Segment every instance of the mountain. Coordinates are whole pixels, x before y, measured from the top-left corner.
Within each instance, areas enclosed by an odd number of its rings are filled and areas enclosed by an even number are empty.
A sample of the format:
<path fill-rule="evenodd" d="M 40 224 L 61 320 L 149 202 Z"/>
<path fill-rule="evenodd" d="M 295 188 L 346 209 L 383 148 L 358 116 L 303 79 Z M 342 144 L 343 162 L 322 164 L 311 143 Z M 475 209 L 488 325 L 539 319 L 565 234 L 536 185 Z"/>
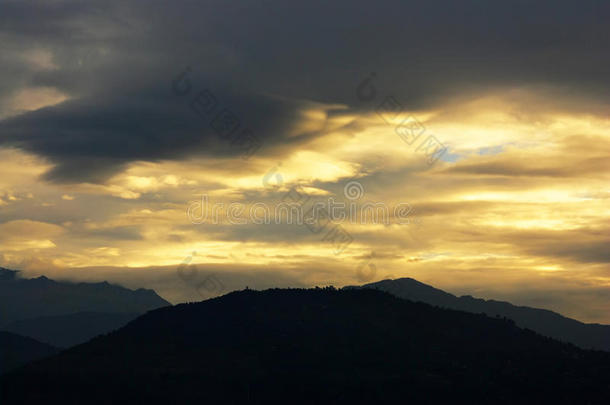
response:
<path fill-rule="evenodd" d="M 80 344 L 85 342 L 96 336 L 118 329 L 139 316 L 141 314 L 129 313 L 102 313 L 83 312 L 74 314 L 49 316 L 14 321 L 6 325 L 3 329 L 6 331 L 33 338 L 39 341 L 50 344 L 55 347 L 66 348 Z"/>
<path fill-rule="evenodd" d="M 6 332 L 0 331 L 0 374 L 24 365 L 30 362 L 50 356 L 59 352 L 56 348 L 39 342 L 30 338 Z"/>
<path fill-rule="evenodd" d="M 324 404 L 394 403 L 563 404 L 606 404 L 610 398 L 610 353 L 583 350 L 517 327 L 511 320 L 445 309 L 401 299 L 384 292 L 371 289 L 304 289 L 243 290 L 195 304 L 184 304 L 148 312 L 119 330 L 2 376 L 0 380 L 0 403 L 93 404 L 140 402 L 151 404 L 183 403 Z"/>
<path fill-rule="evenodd" d="M 610 325 L 586 324 L 551 311 L 523 306 L 516 306 L 506 302 L 480 299 L 469 296 L 458 297 L 420 282 L 411 278 L 402 278 L 393 280 L 385 280 L 356 287 L 351 286 L 345 288 L 368 288 L 377 289 L 388 292 L 398 297 L 446 308 L 476 313 L 483 313 L 493 317 L 497 315 L 514 320 L 518 326 L 530 329 L 548 337 L 575 344 L 583 348 L 587 348 L 610 351 Z"/>
<path fill-rule="evenodd" d="M 150 310 L 171 305 L 153 291 L 144 289 L 132 290 L 104 282 L 100 283 L 80 283 L 58 282 L 42 276 L 34 279 L 25 279 L 18 277 L 18 272 L 0 268 L 0 329 L 15 321 L 40 317 L 74 314 L 81 312 L 115 313 L 126 314 L 143 313 Z"/>

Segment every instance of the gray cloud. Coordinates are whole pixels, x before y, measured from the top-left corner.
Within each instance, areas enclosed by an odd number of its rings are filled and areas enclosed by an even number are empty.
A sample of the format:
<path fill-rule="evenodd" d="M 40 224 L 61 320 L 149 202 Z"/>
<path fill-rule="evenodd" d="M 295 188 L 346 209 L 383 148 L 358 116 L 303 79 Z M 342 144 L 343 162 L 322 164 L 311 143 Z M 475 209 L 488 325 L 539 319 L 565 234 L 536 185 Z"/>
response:
<path fill-rule="evenodd" d="M 604 97 L 610 63 L 608 28 L 610 5 L 597 1 L 511 1 L 502 3 L 401 1 L 312 3 L 191 2 L 139 1 L 60 1 L 4 2 L 0 33 L 11 56 L 19 50 L 40 47 L 53 53 L 57 69 L 42 71 L 12 63 L 1 71 L 0 98 L 5 101 L 16 89 L 31 86 L 52 86 L 73 97 L 69 102 L 2 121 L 0 125 L 0 145 L 14 145 L 48 158 L 56 167 L 45 175 L 48 180 L 63 182 L 103 182 L 131 162 L 140 160 L 181 159 L 195 154 L 232 157 L 242 152 L 215 136 L 209 126 L 210 116 L 198 121 L 184 100 L 176 100 L 169 90 L 169 83 L 187 64 L 193 67 L 193 95 L 210 86 L 219 103 L 234 112 L 240 121 L 264 141 L 264 155 L 290 150 L 319 134 L 307 132 L 288 137 L 286 133 L 297 121 L 308 100 L 327 104 L 342 103 L 352 110 L 375 109 L 385 95 L 394 94 L 407 109 L 436 105 L 457 94 L 465 96 L 496 86 L 538 84 L 561 87 L 593 97 Z M 355 94 L 358 83 L 374 70 L 377 97 L 371 102 L 360 102 Z"/>

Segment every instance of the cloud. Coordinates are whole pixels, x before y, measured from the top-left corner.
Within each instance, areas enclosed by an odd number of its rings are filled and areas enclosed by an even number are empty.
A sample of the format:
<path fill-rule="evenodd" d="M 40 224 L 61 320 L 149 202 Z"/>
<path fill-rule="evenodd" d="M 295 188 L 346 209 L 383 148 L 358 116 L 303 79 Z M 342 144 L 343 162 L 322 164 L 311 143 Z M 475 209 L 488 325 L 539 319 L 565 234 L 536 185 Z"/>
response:
<path fill-rule="evenodd" d="M 464 97 L 499 86 L 509 86 L 515 83 L 567 88 L 594 98 L 606 97 L 597 89 L 606 82 L 609 61 L 605 19 L 610 10 L 596 1 L 575 5 L 571 2 L 514 2 L 499 4 L 443 1 L 433 6 L 421 1 L 385 1 L 372 7 L 366 2 L 296 5 L 273 2 L 258 7 L 243 1 L 232 5 L 219 1 L 200 4 L 195 2 L 129 1 L 60 2 L 6 2 L 3 8 L 3 33 L 14 56 L 26 47 L 29 57 L 12 60 L 0 81 L 1 97 L 34 87 L 47 88 L 68 98 L 62 103 L 5 120 L 0 125 L 0 145 L 12 145 L 45 157 L 55 165 L 44 177 L 54 182 L 104 182 L 136 161 L 180 160 L 190 156 L 237 156 L 240 152 L 216 136 L 208 124 L 214 117 L 195 118 L 187 103 L 169 92 L 171 82 L 188 64 L 192 69 L 190 98 L 206 88 L 247 127 L 266 144 L 261 153 L 278 155 L 299 147 L 328 128 L 303 124 L 314 101 L 322 113 L 332 114 L 333 106 L 341 105 L 353 112 L 376 109 L 386 95 L 394 95 L 409 109 L 430 108 L 460 92 Z M 375 70 L 377 99 L 370 103 L 357 100 L 355 91 L 361 79 Z M 40 106 L 22 100 L 20 109 L 35 109 Z M 318 27 L 312 33 L 310 20 Z"/>
<path fill-rule="evenodd" d="M 102 183 L 125 168 L 128 163 L 139 161 L 178 160 L 196 156 L 239 157 L 244 153 L 243 149 L 232 142 L 228 134 L 224 140 L 219 140 L 219 134 L 225 133 L 215 130 L 216 122 L 213 114 L 198 115 L 199 107 L 192 108 L 189 102 L 182 103 L 170 95 L 158 95 L 148 99 L 129 99 L 119 98 L 87 100 L 81 99 L 68 101 L 62 104 L 14 117 L 0 122 L 0 142 L 42 155 L 55 164 L 54 168 L 45 174 L 45 179 L 54 181 Z M 241 131 L 246 127 L 253 130 L 268 154 L 277 146 L 299 145 L 318 134 L 316 130 L 291 131 L 302 119 L 301 115 L 314 106 L 304 102 L 293 102 L 271 97 L 258 97 L 226 94 L 224 99 L 231 109 L 226 111 L 244 124 L 235 131 Z M 194 90 L 192 100 L 198 100 Z"/>
<path fill-rule="evenodd" d="M 0 224 L 0 240 L 2 243 L 2 251 L 13 251 L 43 249 L 53 248 L 57 246 L 52 240 L 64 233 L 64 229 L 56 225 L 42 222 L 26 220 L 16 220 Z"/>
<path fill-rule="evenodd" d="M 607 157 L 601 157 L 577 158 L 566 164 L 565 157 L 563 162 L 559 165 L 558 156 L 545 159 L 537 158 L 535 162 L 527 159 L 519 160 L 514 156 L 505 156 L 501 159 L 482 159 L 478 162 L 459 164 L 447 170 L 446 173 L 458 173 L 478 175 L 486 175 L 524 177 L 557 177 L 561 178 L 576 177 L 580 177 L 585 175 L 604 176 L 610 169 L 610 162 Z M 545 160 L 547 164 L 545 167 Z"/>

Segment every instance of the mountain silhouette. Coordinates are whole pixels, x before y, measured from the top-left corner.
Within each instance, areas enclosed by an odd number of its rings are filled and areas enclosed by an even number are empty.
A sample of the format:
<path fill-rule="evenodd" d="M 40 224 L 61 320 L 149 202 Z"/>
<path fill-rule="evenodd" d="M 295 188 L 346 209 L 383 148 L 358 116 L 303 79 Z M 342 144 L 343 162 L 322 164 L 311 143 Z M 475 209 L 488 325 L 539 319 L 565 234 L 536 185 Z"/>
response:
<path fill-rule="evenodd" d="M 543 335 L 563 341 L 572 343 L 584 348 L 610 351 L 610 325 L 588 324 L 568 318 L 549 310 L 514 305 L 507 302 L 492 300 L 487 300 L 466 296 L 459 297 L 428 285 L 411 278 L 403 278 L 392 280 L 383 280 L 358 287 L 350 286 L 344 288 L 372 288 L 388 292 L 398 297 L 446 308 L 476 313 L 483 313 L 493 317 L 497 316 L 504 317 L 514 320 L 518 326 L 530 329 Z"/>
<path fill-rule="evenodd" d="M 63 347 L 84 342 L 101 333 L 106 333 L 123 325 L 138 315 L 153 309 L 171 305 L 151 290 L 140 289 L 132 290 L 105 282 L 99 283 L 74 283 L 54 281 L 43 276 L 32 279 L 20 278 L 17 271 L 0 268 L 0 330 L 6 330 L 32 337 L 40 341 Z"/>
<path fill-rule="evenodd" d="M 24 365 L 33 361 L 50 356 L 58 352 L 56 348 L 42 343 L 30 338 L 3 331 L 0 331 L 0 374 Z"/>
<path fill-rule="evenodd" d="M 43 402 L 47 404 L 85 403 L 90 404 L 125 403 L 136 401 L 152 404 L 184 403 L 323 404 L 395 403 L 562 404 L 607 404 L 610 397 L 610 353 L 584 350 L 517 327 L 513 321 L 415 303 L 374 289 L 330 289 L 275 289 L 263 291 L 243 290 L 198 303 L 184 304 L 154 310 L 138 318 L 119 330 L 2 376 L 0 380 L 0 402 L 4 404 Z"/>

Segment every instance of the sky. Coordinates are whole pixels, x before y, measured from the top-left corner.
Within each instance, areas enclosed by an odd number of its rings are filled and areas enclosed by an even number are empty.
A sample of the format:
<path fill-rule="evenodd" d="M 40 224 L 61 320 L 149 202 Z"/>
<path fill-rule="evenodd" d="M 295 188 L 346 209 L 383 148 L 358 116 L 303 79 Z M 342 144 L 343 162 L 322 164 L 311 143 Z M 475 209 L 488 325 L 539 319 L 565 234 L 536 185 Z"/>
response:
<path fill-rule="evenodd" d="M 0 0 L 0 266 L 21 270 L 25 277 L 44 275 L 61 280 L 110 281 L 134 288 L 153 288 L 172 303 L 200 300 L 235 289 L 361 284 L 387 278 L 410 277 L 458 295 L 465 294 L 551 309 L 586 322 L 610 323 L 610 125 L 609 112 L 610 4 L 602 1 L 343 1 L 266 1 L 56 0 L 24 1 Z"/>

